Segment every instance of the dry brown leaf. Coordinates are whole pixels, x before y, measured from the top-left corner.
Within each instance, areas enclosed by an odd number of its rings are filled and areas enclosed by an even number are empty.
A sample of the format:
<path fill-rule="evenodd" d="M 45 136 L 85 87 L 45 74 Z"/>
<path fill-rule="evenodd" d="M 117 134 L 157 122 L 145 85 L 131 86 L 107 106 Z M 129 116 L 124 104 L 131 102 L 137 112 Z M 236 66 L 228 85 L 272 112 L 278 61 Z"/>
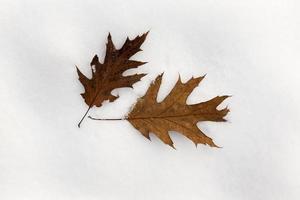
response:
<path fill-rule="evenodd" d="M 196 126 L 199 121 L 213 121 L 217 122 L 226 121 L 223 117 L 230 111 L 226 108 L 219 110 L 216 107 L 223 102 L 228 96 L 218 96 L 208 101 L 191 105 L 187 105 L 186 102 L 187 98 L 204 77 L 192 78 L 185 83 L 181 82 L 180 77 L 172 90 L 162 102 L 158 103 L 157 98 L 158 91 L 161 85 L 162 75 L 159 75 L 156 79 L 150 86 L 145 95 L 138 100 L 126 119 L 147 138 L 150 139 L 149 134 L 151 132 L 155 134 L 160 140 L 174 148 L 173 143 L 169 135 L 168 131 L 175 131 L 181 133 L 196 144 L 207 144 L 212 147 L 217 147 L 211 138 L 207 136 Z"/>
<path fill-rule="evenodd" d="M 125 87 L 132 87 L 132 85 L 140 80 L 140 79 L 147 74 L 136 74 L 128 76 L 121 75 L 128 69 L 136 68 L 146 63 L 129 59 L 142 49 L 139 49 L 145 40 L 148 32 L 141 36 L 137 36 L 135 39 L 131 40 L 127 37 L 126 41 L 120 49 L 116 49 L 111 38 L 111 35 L 109 34 L 107 39 L 108 41 L 106 47 L 106 54 L 103 63 L 100 63 L 97 55 L 95 55 L 91 63 L 92 77 L 91 79 L 88 78 L 77 68 L 79 79 L 83 86 L 84 86 L 85 92 L 81 94 L 89 108 L 81 120 L 78 125 L 79 126 L 91 107 L 95 106 L 100 107 L 105 100 L 109 100 L 111 102 L 115 101 L 118 97 L 111 94 L 111 92 L 113 89 Z"/>

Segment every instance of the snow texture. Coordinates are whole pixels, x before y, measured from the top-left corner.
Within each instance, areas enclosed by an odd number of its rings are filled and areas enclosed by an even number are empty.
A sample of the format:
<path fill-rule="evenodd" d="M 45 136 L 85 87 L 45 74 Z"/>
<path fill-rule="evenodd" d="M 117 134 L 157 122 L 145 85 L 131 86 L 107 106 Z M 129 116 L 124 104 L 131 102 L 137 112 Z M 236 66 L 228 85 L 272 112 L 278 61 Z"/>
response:
<path fill-rule="evenodd" d="M 0 200 L 97 200 L 102 199 L 157 200 L 200 200 L 241 200 L 298 200 L 300 193 L 300 135 L 300 97 L 299 93 L 300 81 L 300 28 L 299 0 L 251 0 L 246 1 L 230 0 L 221 1 L 157 0 L 148 1 L 134 0 L 72 0 L 68 1 L 56 0 L 47 1 L 33 0 L 1 0 L 0 15 Z M 138 97 L 142 96 L 151 82 L 158 74 L 165 72 L 158 99 L 162 100 L 174 85 L 180 73 L 184 82 L 193 76 L 208 74 L 188 99 L 188 103 L 194 103 L 224 94 L 234 95 L 221 105 L 228 105 L 231 111 L 227 118 L 229 123 L 199 123 L 202 130 L 223 148 L 219 149 L 201 145 L 196 148 L 193 143 L 177 133 L 170 133 L 177 150 L 170 148 L 152 135 L 152 141 L 147 140 L 126 121 L 100 121 L 85 120 L 79 130 L 77 124 L 87 108 L 80 94 L 84 90 L 77 78 L 75 64 L 86 74 L 91 74 L 89 64 L 95 53 L 103 59 L 107 34 L 111 33 L 117 47 L 122 45 L 128 35 L 130 39 L 149 30 L 149 35 L 140 52 L 133 58 L 150 62 L 139 69 L 131 70 L 125 73 L 150 73 L 132 88 L 113 90 L 120 98 L 113 103 L 106 103 L 99 109 L 92 109 L 90 113 L 93 117 L 119 118 L 124 116 Z"/>

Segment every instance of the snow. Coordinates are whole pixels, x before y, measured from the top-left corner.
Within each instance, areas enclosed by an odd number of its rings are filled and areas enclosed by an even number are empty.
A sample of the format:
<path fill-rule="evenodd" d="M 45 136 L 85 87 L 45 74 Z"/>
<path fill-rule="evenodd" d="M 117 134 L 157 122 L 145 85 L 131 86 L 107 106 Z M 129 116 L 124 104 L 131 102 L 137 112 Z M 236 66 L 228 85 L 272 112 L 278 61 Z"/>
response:
<path fill-rule="evenodd" d="M 211 200 L 222 199 L 238 200 L 283 199 L 296 200 L 300 194 L 300 135 L 300 96 L 299 92 L 300 80 L 300 53 L 299 2 L 291 0 L 240 1 L 230 0 L 221 1 L 157 0 L 148 1 L 128 0 L 76 0 L 64 1 L 60 0 L 44 1 L 1 0 L 0 13 L 0 162 L 0 199 L 7 200 L 31 199 L 60 200 L 127 199 L 163 200 L 200 199 Z M 86 119 L 79 130 L 77 124 L 87 108 L 80 95 L 83 89 L 77 78 L 75 64 L 86 74 L 90 74 L 89 62 L 96 53 L 103 59 L 107 34 L 111 33 L 116 46 L 120 47 L 128 36 L 132 38 L 149 30 L 149 36 L 142 47 L 143 51 L 133 57 L 138 60 L 150 62 L 144 66 L 126 73 L 149 73 L 132 89 L 126 88 L 113 90 L 121 97 L 113 103 L 107 103 L 101 108 L 93 108 L 90 114 L 96 117 L 120 118 L 124 116 L 138 97 L 142 96 L 151 82 L 158 74 L 165 72 L 158 100 L 162 100 L 172 88 L 180 74 L 183 80 L 207 74 L 205 78 L 188 99 L 188 103 L 200 102 L 218 95 L 227 94 L 234 95 L 224 102 L 221 107 L 230 106 L 229 123 L 199 122 L 199 127 L 219 145 L 224 148 L 218 149 L 200 145 L 196 149 L 193 143 L 177 133 L 171 133 L 176 149 L 170 148 L 152 135 L 152 141 L 148 141 L 126 121 L 94 121 Z"/>

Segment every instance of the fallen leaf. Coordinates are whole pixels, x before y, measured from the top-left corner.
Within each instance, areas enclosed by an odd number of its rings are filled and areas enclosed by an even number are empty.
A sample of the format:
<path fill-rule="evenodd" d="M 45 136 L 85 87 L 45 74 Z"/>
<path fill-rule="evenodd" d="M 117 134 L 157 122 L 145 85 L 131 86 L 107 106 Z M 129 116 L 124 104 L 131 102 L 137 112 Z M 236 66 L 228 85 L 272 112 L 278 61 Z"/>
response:
<path fill-rule="evenodd" d="M 148 32 L 141 36 L 137 36 L 135 39 L 131 40 L 127 37 L 126 41 L 120 49 L 116 49 L 111 38 L 111 35 L 109 34 L 107 39 L 108 41 L 106 45 L 106 54 L 103 63 L 100 63 L 97 55 L 95 55 L 90 64 L 92 72 L 92 79 L 87 78 L 76 66 L 80 82 L 81 82 L 84 87 L 85 91 L 80 95 L 84 98 L 85 102 L 89 107 L 87 111 L 81 120 L 78 124 L 79 128 L 82 121 L 90 109 L 94 106 L 100 107 L 105 100 L 109 100 L 109 102 L 115 101 L 118 97 L 111 94 L 111 92 L 113 89 L 125 87 L 132 87 L 132 85 L 140 80 L 140 79 L 147 74 L 136 74 L 128 76 L 124 76 L 122 75 L 126 70 L 138 67 L 146 63 L 129 59 L 142 49 L 139 49 L 145 40 Z"/>
<path fill-rule="evenodd" d="M 228 96 L 218 96 L 208 101 L 191 105 L 187 105 L 186 102 L 187 98 L 204 77 L 192 78 L 185 83 L 182 83 L 180 77 L 172 90 L 162 102 L 157 103 L 157 95 L 161 84 L 162 76 L 161 74 L 150 86 L 144 96 L 140 98 L 126 118 L 141 134 L 150 140 L 149 133 L 151 132 L 166 144 L 174 148 L 173 143 L 168 132 L 173 131 L 179 132 L 195 143 L 195 145 L 200 144 L 207 144 L 212 147 L 218 147 L 211 138 L 207 136 L 196 126 L 199 121 L 213 121 L 218 122 L 227 121 L 223 118 L 230 110 L 226 108 L 219 110 L 216 107 L 223 102 Z"/>

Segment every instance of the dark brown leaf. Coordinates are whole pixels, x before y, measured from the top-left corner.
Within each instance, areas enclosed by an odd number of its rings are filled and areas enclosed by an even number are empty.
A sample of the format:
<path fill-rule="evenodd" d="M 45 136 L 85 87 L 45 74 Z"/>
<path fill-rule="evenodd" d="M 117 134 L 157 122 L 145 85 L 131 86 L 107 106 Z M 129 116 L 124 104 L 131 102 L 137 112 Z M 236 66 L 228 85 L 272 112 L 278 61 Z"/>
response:
<path fill-rule="evenodd" d="M 140 79 L 147 74 L 136 74 L 128 76 L 124 76 L 122 75 L 126 70 L 138 67 L 146 63 L 129 59 L 142 49 L 139 49 L 145 40 L 148 32 L 141 36 L 137 36 L 135 39 L 131 40 L 127 37 L 126 41 L 120 49 L 116 49 L 111 38 L 111 35 L 109 34 L 107 39 L 108 41 L 106 47 L 106 53 L 103 64 L 100 62 L 97 55 L 95 55 L 91 62 L 92 74 L 92 79 L 87 78 L 77 67 L 77 71 L 80 81 L 84 87 L 85 91 L 81 94 L 89 108 L 88 110 L 78 125 L 79 126 L 83 119 L 86 115 L 90 108 L 94 106 L 100 107 L 105 100 L 109 100 L 111 102 L 115 101 L 118 97 L 111 94 L 111 92 L 113 89 L 125 87 L 132 87 L 132 85 L 140 80 Z"/>

